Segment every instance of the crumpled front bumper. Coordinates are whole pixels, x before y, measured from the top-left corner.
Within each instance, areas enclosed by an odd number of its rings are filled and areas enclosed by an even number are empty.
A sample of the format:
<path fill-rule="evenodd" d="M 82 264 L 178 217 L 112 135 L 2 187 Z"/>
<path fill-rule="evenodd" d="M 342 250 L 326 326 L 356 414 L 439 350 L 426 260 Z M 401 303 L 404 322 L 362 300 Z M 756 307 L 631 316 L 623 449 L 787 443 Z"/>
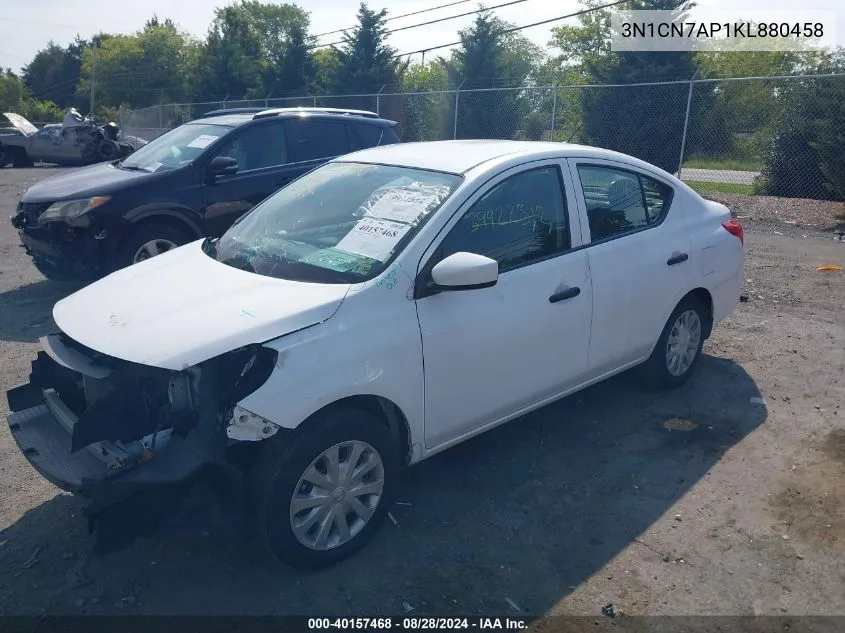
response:
<path fill-rule="evenodd" d="M 207 480 L 218 492 L 224 491 L 230 501 L 242 488 L 241 472 L 224 462 L 225 436 L 221 439 L 218 430 L 200 425 L 187 434 L 163 433 L 153 451 L 144 450 L 141 454 L 129 452 L 121 442 L 96 441 L 72 451 L 74 429 L 81 419 L 61 400 L 62 380 L 67 378 L 68 369 L 41 351 L 32 366 L 29 383 L 6 392 L 9 408 L 8 427 L 22 454 L 41 475 L 61 489 L 77 494 L 88 501 L 85 509 L 90 531 L 97 533 L 97 549 L 101 554 L 128 546 L 138 536 L 151 534 L 162 520 L 174 511 L 199 480 Z"/>

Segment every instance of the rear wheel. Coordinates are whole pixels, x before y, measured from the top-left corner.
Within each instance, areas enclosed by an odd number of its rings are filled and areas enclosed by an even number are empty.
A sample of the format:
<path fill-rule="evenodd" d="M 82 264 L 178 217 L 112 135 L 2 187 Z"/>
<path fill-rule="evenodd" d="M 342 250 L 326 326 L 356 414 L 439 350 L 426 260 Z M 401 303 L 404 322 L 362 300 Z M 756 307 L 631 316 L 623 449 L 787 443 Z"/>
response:
<path fill-rule="evenodd" d="M 703 304 L 696 297 L 690 296 L 683 299 L 670 316 L 650 357 L 640 368 L 640 375 L 652 386 L 664 388 L 673 388 L 681 386 L 688 380 L 698 362 L 705 337 L 705 328 L 708 316 Z"/>
<path fill-rule="evenodd" d="M 100 141 L 97 147 L 97 155 L 100 160 L 105 161 L 110 161 L 119 157 L 120 151 L 118 144 L 113 141 L 105 139 Z"/>
<path fill-rule="evenodd" d="M 193 238 L 188 232 L 161 222 L 150 222 L 140 226 L 125 239 L 119 248 L 116 258 L 116 268 L 122 268 L 146 260 L 190 242 Z"/>
<path fill-rule="evenodd" d="M 28 155 L 25 149 L 21 148 L 12 148 L 7 152 L 11 152 L 11 161 L 14 167 L 18 168 L 31 167 L 35 165 Z"/>
<path fill-rule="evenodd" d="M 251 474 L 253 495 L 252 503 L 258 522 L 259 531 L 271 553 L 283 563 L 299 568 L 322 568 L 346 558 L 364 546 L 384 521 L 397 488 L 400 465 L 400 452 L 394 437 L 382 420 L 367 411 L 350 408 L 330 411 L 320 414 L 292 436 L 276 436 L 267 441 Z"/>

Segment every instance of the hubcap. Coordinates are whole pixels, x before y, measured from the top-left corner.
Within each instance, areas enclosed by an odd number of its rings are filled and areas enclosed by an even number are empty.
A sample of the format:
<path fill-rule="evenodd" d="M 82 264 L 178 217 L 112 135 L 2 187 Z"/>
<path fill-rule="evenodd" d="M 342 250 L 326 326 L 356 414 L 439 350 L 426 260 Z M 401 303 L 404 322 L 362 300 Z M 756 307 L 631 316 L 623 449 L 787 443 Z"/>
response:
<path fill-rule="evenodd" d="M 294 535 L 302 545 L 315 550 L 329 550 L 347 543 L 363 529 L 374 513 L 382 497 L 385 475 L 383 463 L 377 451 L 368 443 L 355 440 L 336 444 L 319 455 L 307 468 L 297 484 L 290 503 L 290 522 Z"/>
<path fill-rule="evenodd" d="M 695 359 L 701 338 L 701 322 L 696 310 L 687 310 L 679 316 L 673 325 L 668 338 L 666 353 L 667 370 L 674 376 L 681 376 L 689 369 Z"/>
<path fill-rule="evenodd" d="M 137 263 L 145 260 L 170 250 L 177 247 L 177 244 L 169 240 L 163 239 L 156 239 L 143 244 L 136 253 L 133 259 L 133 263 Z"/>

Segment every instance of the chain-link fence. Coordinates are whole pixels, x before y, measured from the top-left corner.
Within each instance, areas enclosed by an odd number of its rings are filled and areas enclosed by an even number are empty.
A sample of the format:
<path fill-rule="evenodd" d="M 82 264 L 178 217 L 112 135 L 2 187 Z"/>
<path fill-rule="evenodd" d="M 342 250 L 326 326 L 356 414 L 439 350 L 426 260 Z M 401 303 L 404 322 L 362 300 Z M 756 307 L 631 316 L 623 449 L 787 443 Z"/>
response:
<path fill-rule="evenodd" d="M 405 142 L 465 138 L 492 138 L 578 142 L 616 150 L 647 160 L 697 186 L 734 193 L 845 200 L 845 74 L 713 79 L 620 85 L 542 86 L 405 93 L 305 96 L 288 98 L 163 105 L 120 112 L 123 133 L 149 140 L 176 126 L 216 109 L 251 107 L 324 107 L 371 110 L 397 122 L 398 136 Z"/>

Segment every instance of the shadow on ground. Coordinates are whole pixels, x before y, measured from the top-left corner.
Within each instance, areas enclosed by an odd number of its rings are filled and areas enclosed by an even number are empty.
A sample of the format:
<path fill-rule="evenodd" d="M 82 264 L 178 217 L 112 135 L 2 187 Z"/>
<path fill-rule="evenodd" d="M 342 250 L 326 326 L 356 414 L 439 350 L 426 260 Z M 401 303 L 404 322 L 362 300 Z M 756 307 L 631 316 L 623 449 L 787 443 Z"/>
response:
<path fill-rule="evenodd" d="M 59 300 L 78 290 L 83 284 L 72 282 L 59 282 L 44 279 L 0 293 L 0 340 L 34 343 L 40 337 L 56 329 L 51 317 L 54 304 Z"/>
<path fill-rule="evenodd" d="M 511 602 L 527 613 L 542 614 L 595 573 L 659 519 L 735 445 L 766 420 L 766 408 L 748 402 L 760 394 L 752 378 L 737 363 L 704 355 L 693 379 L 680 390 L 665 393 L 645 392 L 631 375 L 624 375 L 546 407 L 409 469 L 393 515 L 363 551 L 332 569 L 308 574 L 275 565 L 258 546 L 235 536 L 203 506 L 192 506 L 170 521 L 154 538 L 137 541 L 130 549 L 93 561 L 88 570 L 89 584 L 72 590 L 65 586 L 65 575 L 85 534 L 80 501 L 62 494 L 28 512 L 0 535 L 0 613 L 317 614 L 351 615 L 402 614 L 412 607 L 414 614 L 514 613 Z M 647 553 L 668 564 L 683 551 Z M 20 568 L 39 546 L 37 562 L 28 569 Z"/>

